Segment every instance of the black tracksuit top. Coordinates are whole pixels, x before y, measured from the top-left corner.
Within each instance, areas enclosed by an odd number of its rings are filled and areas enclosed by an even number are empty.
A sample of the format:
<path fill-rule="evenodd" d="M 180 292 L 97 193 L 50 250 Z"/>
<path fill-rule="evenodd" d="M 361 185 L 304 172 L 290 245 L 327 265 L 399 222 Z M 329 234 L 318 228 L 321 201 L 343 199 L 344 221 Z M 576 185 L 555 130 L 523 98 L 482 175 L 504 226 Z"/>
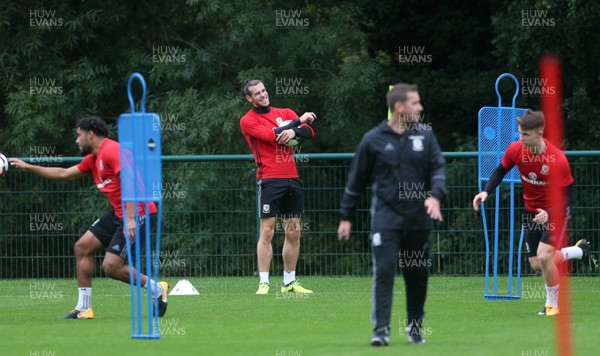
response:
<path fill-rule="evenodd" d="M 429 124 L 419 123 L 411 123 L 407 125 L 407 130 L 401 135 L 393 131 L 385 119 L 382 123 L 365 134 L 361 140 L 354 155 L 341 205 L 340 215 L 342 220 L 353 220 L 358 202 L 365 187 L 370 183 L 372 188 L 371 215 L 371 230 L 392 229 L 420 229 L 429 230 L 433 229 L 433 222 L 428 215 L 424 206 L 424 200 L 431 196 L 442 202 L 446 196 L 444 159 L 436 138 Z"/>

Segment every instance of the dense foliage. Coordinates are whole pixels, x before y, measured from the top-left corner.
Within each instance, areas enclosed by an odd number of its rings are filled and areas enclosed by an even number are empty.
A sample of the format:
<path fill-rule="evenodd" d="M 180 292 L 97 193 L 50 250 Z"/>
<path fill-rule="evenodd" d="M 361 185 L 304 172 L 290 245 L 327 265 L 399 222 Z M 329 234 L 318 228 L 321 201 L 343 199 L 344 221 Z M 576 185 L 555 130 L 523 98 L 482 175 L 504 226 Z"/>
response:
<path fill-rule="evenodd" d="M 146 76 L 149 88 L 148 109 L 163 116 L 166 154 L 212 154 L 249 152 L 239 132 L 238 119 L 249 108 L 241 92 L 241 83 L 248 78 L 261 78 L 266 82 L 273 105 L 290 107 L 298 112 L 313 111 L 318 114 L 316 142 L 305 149 L 318 152 L 351 152 L 361 134 L 385 116 L 384 96 L 388 84 L 402 81 L 420 84 L 426 119 L 433 123 L 445 151 L 470 150 L 475 144 L 477 109 L 498 103 L 492 86 L 499 73 L 510 72 L 533 87 L 539 56 L 546 51 L 555 51 L 563 61 L 565 108 L 570 148 L 591 149 L 599 133 L 594 119 L 599 113 L 600 84 L 597 71 L 599 63 L 600 3 L 585 1 L 479 1 L 456 3 L 429 1 L 360 1 L 356 2 L 254 1 L 190 1 L 184 2 L 156 2 L 88 1 L 69 4 L 64 2 L 5 1 L 0 4 L 0 106 L 0 150 L 14 156 L 26 156 L 31 145 L 52 145 L 64 155 L 75 155 L 72 130 L 75 120 L 85 114 L 100 114 L 114 124 L 119 114 L 129 110 L 124 87 L 129 75 L 136 70 Z M 539 107 L 540 93 L 531 88 L 522 90 L 517 106 Z M 514 88 L 509 81 L 502 85 L 506 106 Z"/>

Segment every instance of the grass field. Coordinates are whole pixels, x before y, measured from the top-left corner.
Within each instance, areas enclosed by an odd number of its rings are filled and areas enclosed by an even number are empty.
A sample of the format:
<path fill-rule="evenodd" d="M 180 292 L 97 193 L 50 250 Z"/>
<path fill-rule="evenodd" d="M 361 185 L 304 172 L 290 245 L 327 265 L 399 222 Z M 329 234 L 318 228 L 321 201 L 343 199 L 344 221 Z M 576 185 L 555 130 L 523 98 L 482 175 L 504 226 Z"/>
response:
<path fill-rule="evenodd" d="M 312 295 L 287 297 L 278 292 L 278 278 L 272 278 L 271 294 L 264 296 L 254 295 L 257 278 L 198 278 L 190 280 L 200 292 L 200 296 L 170 296 L 168 313 L 161 321 L 162 340 L 131 340 L 129 286 L 109 279 L 96 279 L 94 283 L 93 308 L 96 316 L 95 320 L 59 320 L 77 301 L 76 281 L 72 280 L 3 280 L 0 295 L 2 309 L 0 326 L 2 355 L 279 355 L 374 355 L 385 354 L 430 355 L 554 355 L 554 318 L 535 315 L 545 303 L 540 277 L 530 277 L 522 279 L 523 297 L 520 301 L 483 301 L 483 277 L 432 277 L 426 306 L 427 314 L 424 327 L 427 341 L 426 345 L 409 345 L 401 334 L 405 316 L 405 298 L 402 278 L 396 279 L 391 345 L 386 348 L 373 348 L 368 343 L 372 328 L 369 320 L 371 301 L 371 278 L 348 278 L 306 277 L 302 284 L 316 292 Z M 571 281 L 573 334 L 576 354 L 583 355 L 597 354 L 600 331 L 600 277 L 573 277 Z M 168 280 L 172 287 L 178 280 Z"/>

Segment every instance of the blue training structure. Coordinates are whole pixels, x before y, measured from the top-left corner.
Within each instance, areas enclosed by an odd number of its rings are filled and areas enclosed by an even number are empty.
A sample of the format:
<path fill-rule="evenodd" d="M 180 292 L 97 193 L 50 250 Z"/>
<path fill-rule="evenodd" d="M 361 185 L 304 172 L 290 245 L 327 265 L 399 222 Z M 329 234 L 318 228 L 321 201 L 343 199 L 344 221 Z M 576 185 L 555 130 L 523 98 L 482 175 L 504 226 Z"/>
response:
<path fill-rule="evenodd" d="M 506 148 L 513 142 L 519 139 L 518 126 L 515 119 L 522 116 L 526 109 L 515 108 L 515 103 L 519 90 L 519 84 L 515 76 L 509 73 L 504 73 L 497 78 L 495 85 L 495 90 L 498 97 L 498 107 L 481 107 L 478 116 L 478 183 L 479 191 L 483 191 L 483 183 L 488 181 L 495 168 L 499 165 Z M 516 290 L 513 294 L 513 279 L 514 221 L 514 186 L 521 183 L 519 172 L 515 166 L 501 181 L 510 185 L 510 211 L 508 285 L 506 294 L 498 295 L 498 270 L 499 236 L 500 186 L 496 187 L 495 195 L 493 255 L 493 289 L 491 295 L 489 285 L 490 273 L 490 244 L 484 203 L 481 204 L 481 211 L 482 215 L 486 252 L 485 279 L 485 289 L 484 296 L 485 300 L 509 300 L 520 299 L 521 256 L 523 239 L 523 229 L 521 229 L 518 251 Z M 498 89 L 499 82 L 506 76 L 514 80 L 516 88 L 511 107 L 503 107 L 501 96 Z"/>
<path fill-rule="evenodd" d="M 132 331 L 131 337 L 135 339 L 160 339 L 158 312 L 158 304 L 153 296 L 158 298 L 157 293 L 148 288 L 146 302 L 143 304 L 141 283 L 139 283 L 142 269 L 141 242 L 145 241 L 145 264 L 144 272 L 148 278 L 158 282 L 159 257 L 162 222 L 162 176 L 160 120 L 158 114 L 145 112 L 146 84 L 142 75 L 138 73 L 133 73 L 128 80 L 127 91 L 132 113 L 121 114 L 118 120 L 118 133 L 120 146 L 121 184 L 123 218 L 126 234 L 126 243 L 129 266 L 135 266 L 136 274 L 130 268 L 131 294 Z M 135 243 L 131 245 L 125 215 L 127 202 L 135 202 L 135 216 L 138 217 L 138 203 L 145 204 L 145 223 L 144 239 L 140 241 L 139 223 L 136 224 Z M 142 90 L 142 96 L 140 106 L 141 112 L 135 112 L 135 105 L 131 91 L 132 81 L 137 78 L 141 82 Z M 155 250 L 152 249 L 150 214 L 150 205 L 154 201 L 157 205 L 155 243 Z M 132 261 L 131 248 L 135 249 L 135 261 Z M 148 318 L 144 329 L 143 313 Z"/>

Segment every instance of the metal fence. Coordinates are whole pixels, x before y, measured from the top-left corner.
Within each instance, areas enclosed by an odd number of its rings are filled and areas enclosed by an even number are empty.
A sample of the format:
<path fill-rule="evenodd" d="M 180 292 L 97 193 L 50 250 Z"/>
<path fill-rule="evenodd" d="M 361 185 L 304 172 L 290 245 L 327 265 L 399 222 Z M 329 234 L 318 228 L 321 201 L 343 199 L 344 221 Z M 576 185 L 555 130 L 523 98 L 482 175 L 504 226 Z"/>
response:
<path fill-rule="evenodd" d="M 161 257 L 161 276 L 248 276 L 256 273 L 256 246 L 258 226 L 254 164 L 250 155 L 224 156 L 164 156 L 163 179 L 164 224 Z M 94 186 L 91 177 L 73 181 L 52 181 L 12 169 L 0 181 L 0 278 L 71 278 L 75 277 L 74 243 L 98 217 L 110 208 L 107 200 Z M 337 242 L 338 211 L 352 154 L 307 154 L 296 156 L 299 173 L 304 182 L 306 214 L 301 222 L 302 244 L 297 270 L 300 275 L 370 275 L 371 257 L 368 240 L 368 206 L 370 199 L 369 188 L 363 195 L 351 242 L 341 243 Z M 485 250 L 480 215 L 472 210 L 471 200 L 477 192 L 477 152 L 446 153 L 449 197 L 443 204 L 444 221 L 432 232 L 430 270 L 432 274 L 455 275 L 483 275 Z M 579 201 L 574 208 L 571 229 L 571 242 L 584 237 L 591 241 L 593 249 L 597 255 L 600 240 L 596 233 L 600 223 L 599 195 L 600 173 L 598 161 L 600 151 L 567 152 L 573 169 Z M 504 209 L 501 215 L 501 274 L 508 271 L 508 210 Z M 273 245 L 274 255 L 271 272 L 277 274 L 282 272 L 281 250 L 283 241 L 283 226 L 277 223 Z M 37 158 L 35 163 L 53 166 L 70 166 L 81 159 L 72 157 Z M 95 276 L 102 276 L 101 263 L 103 254 L 97 254 Z M 589 273 L 574 261 L 571 270 L 576 273 Z M 532 272 L 523 258 L 523 270 L 526 275 Z M 522 209 L 522 199 L 517 199 L 517 209 Z M 508 199 L 508 192 L 504 191 L 503 197 Z M 491 213 L 488 222 L 493 224 Z"/>

